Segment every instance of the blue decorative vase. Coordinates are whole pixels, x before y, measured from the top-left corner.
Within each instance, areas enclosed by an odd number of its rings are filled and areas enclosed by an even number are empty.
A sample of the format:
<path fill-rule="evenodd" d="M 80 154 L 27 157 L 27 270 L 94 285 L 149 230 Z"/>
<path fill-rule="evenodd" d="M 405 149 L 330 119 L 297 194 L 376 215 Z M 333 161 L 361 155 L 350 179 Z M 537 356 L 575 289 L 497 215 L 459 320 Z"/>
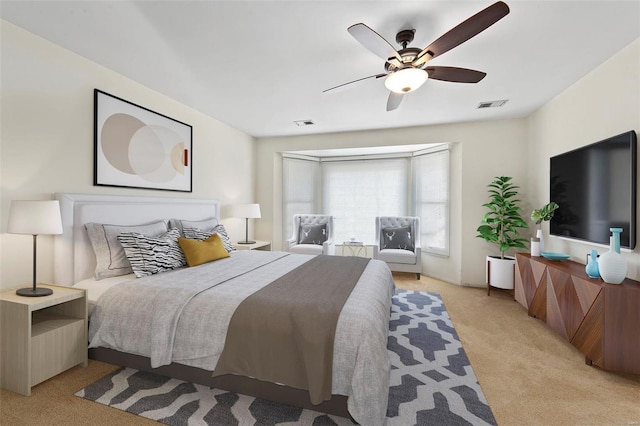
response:
<path fill-rule="evenodd" d="M 596 250 L 592 250 L 590 256 L 589 260 L 585 268 L 586 274 L 591 278 L 599 278 L 600 276 L 599 267 L 597 257 L 598 259 L 598 254 Z"/>
<path fill-rule="evenodd" d="M 620 253 L 620 233 L 622 232 L 622 228 L 610 228 L 612 235 L 610 238 L 610 247 L 609 251 L 601 255 L 599 261 L 599 269 L 601 277 L 606 283 L 615 284 L 621 284 L 626 277 L 627 267 L 625 259 Z"/>

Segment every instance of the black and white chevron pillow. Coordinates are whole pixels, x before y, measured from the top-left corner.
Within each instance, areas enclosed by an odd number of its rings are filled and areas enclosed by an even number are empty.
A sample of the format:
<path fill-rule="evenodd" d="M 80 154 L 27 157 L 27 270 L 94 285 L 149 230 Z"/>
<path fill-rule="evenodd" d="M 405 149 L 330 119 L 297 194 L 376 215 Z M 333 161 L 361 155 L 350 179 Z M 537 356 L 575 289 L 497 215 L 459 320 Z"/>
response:
<path fill-rule="evenodd" d="M 130 263 L 133 271 L 137 278 L 138 278 L 181 267 L 186 265 L 186 261 L 177 240 L 180 235 L 178 229 L 171 229 L 167 233 L 154 237 L 150 237 L 137 233 L 125 233 L 119 234 L 117 238 L 124 248 L 126 256 Z"/>
<path fill-rule="evenodd" d="M 183 232 L 186 238 L 202 241 L 208 238 L 215 233 L 219 234 L 223 245 L 227 252 L 235 251 L 235 249 L 226 231 L 226 230 L 222 224 L 219 224 L 209 230 L 203 230 L 195 228 L 184 228 Z"/>

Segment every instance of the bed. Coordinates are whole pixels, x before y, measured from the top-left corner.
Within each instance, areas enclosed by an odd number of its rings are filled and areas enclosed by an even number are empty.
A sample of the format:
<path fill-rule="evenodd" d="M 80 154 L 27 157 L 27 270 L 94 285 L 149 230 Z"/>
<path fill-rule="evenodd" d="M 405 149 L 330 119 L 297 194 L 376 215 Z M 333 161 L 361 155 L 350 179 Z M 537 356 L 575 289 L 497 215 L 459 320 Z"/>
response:
<path fill-rule="evenodd" d="M 138 197 L 57 193 L 56 198 L 60 201 L 64 233 L 55 239 L 55 277 L 57 283 L 88 288 L 90 313 L 90 358 L 143 370 L 240 393 L 351 418 L 361 424 L 373 425 L 385 423 L 389 373 L 389 362 L 386 347 L 393 280 L 385 262 L 370 260 L 346 300 L 337 320 L 333 350 L 333 366 L 330 397 L 320 403 L 306 390 L 254 378 L 252 374 L 225 374 L 212 376 L 222 352 L 227 331 L 234 312 L 249 296 L 262 290 L 297 268 L 312 263 L 314 256 L 274 252 L 243 251 L 230 253 L 228 258 L 191 268 L 182 268 L 138 279 L 128 274 L 95 281 L 96 258 L 85 228 L 85 223 L 102 223 L 122 225 L 135 225 L 161 219 L 179 218 L 191 222 L 219 216 L 219 201 L 184 198 Z M 165 306 L 157 311 L 175 310 L 176 315 L 168 319 L 153 311 L 154 306 Z M 148 324 L 167 323 L 153 332 L 143 333 Z M 142 344 L 133 346 L 137 338 Z"/>

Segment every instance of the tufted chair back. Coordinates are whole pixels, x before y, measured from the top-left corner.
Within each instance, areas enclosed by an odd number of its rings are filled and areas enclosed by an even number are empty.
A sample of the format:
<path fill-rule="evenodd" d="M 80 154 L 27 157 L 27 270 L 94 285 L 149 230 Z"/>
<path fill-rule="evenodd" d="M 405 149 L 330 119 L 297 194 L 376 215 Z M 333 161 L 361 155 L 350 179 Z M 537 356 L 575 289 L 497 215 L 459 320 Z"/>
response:
<path fill-rule="evenodd" d="M 327 224 L 327 232 L 328 240 L 333 240 L 333 216 L 328 215 L 306 214 L 295 214 L 293 222 L 293 233 L 292 237 L 295 238 L 296 243 L 299 243 L 299 230 L 302 225 L 318 225 Z"/>

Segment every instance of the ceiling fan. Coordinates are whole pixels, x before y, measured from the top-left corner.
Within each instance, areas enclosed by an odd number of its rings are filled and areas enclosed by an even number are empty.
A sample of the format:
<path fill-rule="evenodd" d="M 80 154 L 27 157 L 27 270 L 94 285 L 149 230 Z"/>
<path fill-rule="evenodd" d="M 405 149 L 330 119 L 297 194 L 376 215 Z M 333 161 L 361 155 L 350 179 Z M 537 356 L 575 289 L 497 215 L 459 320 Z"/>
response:
<path fill-rule="evenodd" d="M 414 39 L 415 29 L 403 30 L 397 33 L 396 42 L 402 45 L 402 49 L 397 50 L 386 40 L 376 32 L 363 23 L 354 24 L 348 28 L 348 32 L 365 47 L 385 61 L 385 72 L 363 78 L 339 85 L 323 91 L 334 93 L 346 88 L 355 83 L 359 83 L 365 80 L 386 77 L 385 86 L 391 91 L 387 103 L 387 111 L 395 110 L 400 104 L 405 94 L 419 88 L 429 78 L 437 80 L 462 83 L 477 83 L 485 77 L 486 73 L 479 71 L 463 68 L 440 66 L 427 66 L 428 61 L 450 50 L 466 41 L 488 28 L 509 13 L 509 8 L 503 1 L 498 1 L 453 28 L 422 50 L 414 47 L 407 47 Z"/>

